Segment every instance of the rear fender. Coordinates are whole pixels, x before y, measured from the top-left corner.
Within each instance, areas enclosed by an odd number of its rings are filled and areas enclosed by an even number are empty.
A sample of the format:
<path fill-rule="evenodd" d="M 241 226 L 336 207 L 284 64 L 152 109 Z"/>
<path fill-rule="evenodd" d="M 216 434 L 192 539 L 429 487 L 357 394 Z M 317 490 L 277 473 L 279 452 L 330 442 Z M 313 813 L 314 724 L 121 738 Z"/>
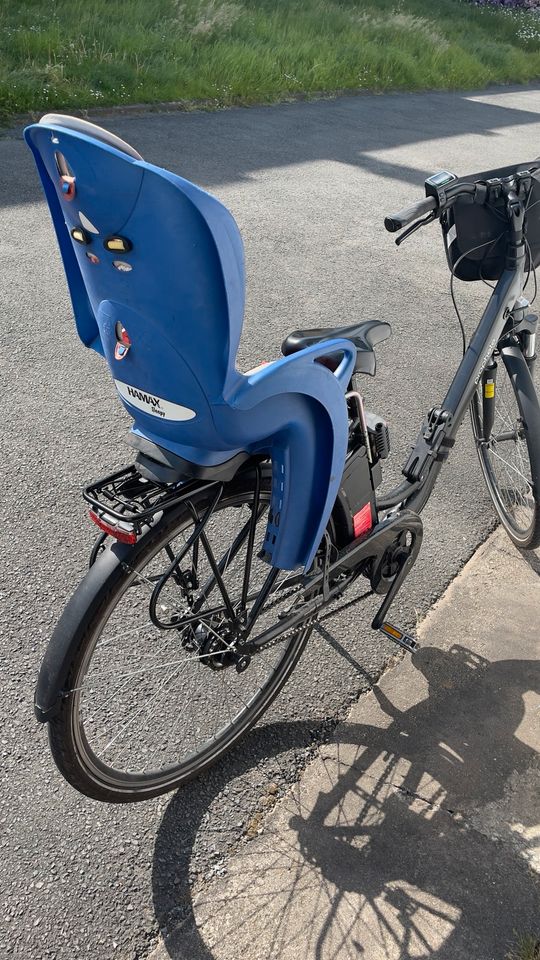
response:
<path fill-rule="evenodd" d="M 112 588 L 122 573 L 122 561 L 133 548 L 128 545 L 115 542 L 101 553 L 80 584 L 66 606 L 49 642 L 39 673 L 34 699 L 34 709 L 37 720 L 46 723 L 58 713 L 64 693 L 69 669 L 88 627 L 101 602 L 102 590 Z"/>

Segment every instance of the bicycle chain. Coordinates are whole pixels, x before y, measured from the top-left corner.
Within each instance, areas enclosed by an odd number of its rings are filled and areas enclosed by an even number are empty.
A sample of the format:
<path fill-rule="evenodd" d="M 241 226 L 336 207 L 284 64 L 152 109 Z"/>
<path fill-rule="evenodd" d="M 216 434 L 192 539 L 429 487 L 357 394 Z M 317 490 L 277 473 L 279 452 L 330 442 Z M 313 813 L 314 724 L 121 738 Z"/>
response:
<path fill-rule="evenodd" d="M 282 642 L 288 638 L 294 636 L 300 629 L 304 629 L 310 626 L 317 618 L 317 614 L 313 614 L 304 621 L 293 628 L 268 641 L 262 645 L 258 647 L 257 652 L 268 649 Z"/>
<path fill-rule="evenodd" d="M 294 627 L 280 634 L 276 637 L 267 641 L 259 647 L 257 652 L 268 649 L 284 641 L 298 633 L 299 630 L 310 626 L 318 618 L 318 613 L 314 613 L 301 623 Z M 303 584 L 298 584 L 292 587 L 278 598 L 275 599 L 274 602 L 263 608 L 263 610 L 269 610 L 284 599 L 287 599 L 305 588 Z M 286 616 L 290 616 L 294 611 L 295 608 L 293 604 Z"/>

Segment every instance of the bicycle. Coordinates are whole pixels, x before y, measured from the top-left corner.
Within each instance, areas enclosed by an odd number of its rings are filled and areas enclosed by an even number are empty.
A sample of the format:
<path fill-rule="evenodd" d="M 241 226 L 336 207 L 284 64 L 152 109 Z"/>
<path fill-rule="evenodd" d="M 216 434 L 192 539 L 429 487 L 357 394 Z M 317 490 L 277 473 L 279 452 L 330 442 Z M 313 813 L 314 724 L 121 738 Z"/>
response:
<path fill-rule="evenodd" d="M 530 211 L 540 202 L 540 162 L 460 178 L 444 170 L 425 181 L 426 198 L 384 220 L 390 233 L 402 230 L 397 244 L 438 218 L 453 279 L 482 280 L 494 286 L 476 330 L 468 345 L 460 316 L 464 353 L 446 396 L 426 417 L 403 469 L 403 481 L 390 493 L 377 494 L 391 441 L 384 419 L 367 410 L 354 380 L 358 374 L 376 374 L 374 347 L 392 333 L 388 323 L 369 320 L 349 327 L 295 331 L 282 344 L 283 359 L 241 375 L 229 365 L 235 363 L 234 295 L 242 278 L 234 222 L 221 205 L 186 181 L 146 164 L 132 146 L 88 122 L 50 114 L 26 130 L 52 213 L 82 341 L 107 357 L 119 396 L 135 421 L 131 441 L 137 451 L 134 464 L 92 483 L 84 491 L 91 518 L 100 530 L 89 560 L 89 571 L 63 613 L 49 643 L 36 686 L 35 711 L 38 720 L 48 724 L 52 756 L 66 780 L 84 794 L 103 801 L 128 802 L 149 798 L 180 786 L 212 765 L 263 715 L 294 670 L 320 612 L 358 581 L 367 581 L 359 600 L 377 593 L 382 601 L 371 625 L 409 652 L 417 648 L 416 639 L 387 619 L 390 606 L 416 559 L 422 542 L 421 515 L 468 408 L 478 455 L 494 508 L 512 540 L 523 551 L 540 546 L 540 409 L 534 385 L 536 318 L 523 294 L 540 261 L 540 230 Z M 161 262 L 153 250 L 167 241 L 171 202 L 180 204 L 191 230 L 185 250 L 194 276 L 218 250 L 221 273 L 211 274 L 228 282 L 227 375 L 233 378 L 216 400 L 209 372 L 224 363 L 218 340 L 191 384 L 192 405 L 179 404 L 169 391 L 172 373 L 187 386 L 192 366 L 183 368 L 181 354 L 160 353 L 162 327 L 146 331 L 156 305 L 145 301 L 146 325 L 139 323 L 137 297 L 146 286 L 130 287 L 132 273 L 145 268 L 136 255 L 155 223 L 147 255 L 158 272 Z M 153 274 L 147 279 L 155 296 L 166 296 Z M 123 215 L 100 190 L 106 181 Z M 206 422 L 200 410 L 211 399 L 211 417 Z M 159 258 L 167 258 L 170 245 L 159 247 Z M 118 370 L 131 370 L 131 384 Z"/>

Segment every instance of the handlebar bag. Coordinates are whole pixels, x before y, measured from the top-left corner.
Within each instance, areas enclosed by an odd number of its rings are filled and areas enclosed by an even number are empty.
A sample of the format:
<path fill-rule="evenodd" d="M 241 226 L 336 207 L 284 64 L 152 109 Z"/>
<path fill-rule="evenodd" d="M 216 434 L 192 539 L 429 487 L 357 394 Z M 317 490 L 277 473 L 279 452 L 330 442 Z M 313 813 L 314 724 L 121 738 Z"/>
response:
<path fill-rule="evenodd" d="M 458 279 L 466 281 L 487 280 L 497 281 L 504 270 L 509 230 L 505 209 L 506 199 L 502 197 L 490 206 L 481 206 L 470 196 L 462 196 L 443 215 L 441 222 L 444 244 L 449 268 Z M 526 270 L 540 265 L 540 170 L 534 174 L 532 187 L 527 202 L 526 231 L 527 247 Z M 534 161 L 529 164 L 522 163 L 462 177 L 461 182 L 483 183 L 487 180 L 512 175 L 533 165 Z"/>

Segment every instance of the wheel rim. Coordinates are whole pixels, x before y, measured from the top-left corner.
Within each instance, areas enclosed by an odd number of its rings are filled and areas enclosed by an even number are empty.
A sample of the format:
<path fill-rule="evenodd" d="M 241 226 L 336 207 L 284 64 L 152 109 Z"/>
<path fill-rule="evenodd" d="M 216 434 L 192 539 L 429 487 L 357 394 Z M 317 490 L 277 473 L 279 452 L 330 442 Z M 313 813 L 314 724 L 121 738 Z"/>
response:
<path fill-rule="evenodd" d="M 496 384 L 495 418 L 489 441 L 485 441 L 482 435 L 482 386 L 480 382 L 473 400 L 473 425 L 480 461 L 498 513 L 505 525 L 519 541 L 526 542 L 535 523 L 537 506 L 527 442 L 526 429 L 511 381 L 503 361 L 499 357 Z M 534 372 L 535 387 L 538 376 L 538 362 Z"/>
<path fill-rule="evenodd" d="M 157 580 L 174 555 L 161 544 L 126 571 L 127 578 L 97 622 L 82 659 L 71 692 L 73 699 L 71 715 L 73 737 L 89 776 L 101 784 L 140 791 L 192 776 L 233 744 L 257 718 L 278 684 L 292 669 L 303 646 L 308 627 L 299 627 L 291 637 L 254 657 L 246 671 L 239 674 L 233 665 L 217 671 L 202 663 L 200 644 L 221 635 L 220 614 L 204 615 L 223 604 L 213 588 L 200 611 L 206 635 L 194 637 L 193 627 L 162 632 L 151 623 L 148 614 L 149 600 Z M 253 498 L 242 495 L 221 501 L 205 529 L 216 556 L 227 561 L 223 576 L 232 598 L 240 593 L 247 541 L 235 556 L 226 557 L 231 543 L 250 519 Z M 254 631 L 258 633 L 274 622 L 281 609 L 289 608 L 296 588 L 294 576 L 283 571 Z M 252 601 L 270 568 L 253 555 L 249 592 Z M 175 604 L 182 595 L 172 577 L 159 597 L 160 609 Z M 184 519 L 172 533 L 172 550 L 179 550 L 192 529 L 192 521 Z M 210 569 L 200 549 L 197 562 L 202 584 Z M 259 549 L 266 520 L 261 512 L 256 529 L 255 550 Z M 204 660 L 219 659 L 222 653 L 206 654 Z M 200 645 L 194 650 L 187 649 L 182 640 Z M 188 567 L 193 548 L 182 567 Z M 227 545 L 219 551 L 217 541 Z M 267 492 L 262 498 L 267 505 Z"/>

